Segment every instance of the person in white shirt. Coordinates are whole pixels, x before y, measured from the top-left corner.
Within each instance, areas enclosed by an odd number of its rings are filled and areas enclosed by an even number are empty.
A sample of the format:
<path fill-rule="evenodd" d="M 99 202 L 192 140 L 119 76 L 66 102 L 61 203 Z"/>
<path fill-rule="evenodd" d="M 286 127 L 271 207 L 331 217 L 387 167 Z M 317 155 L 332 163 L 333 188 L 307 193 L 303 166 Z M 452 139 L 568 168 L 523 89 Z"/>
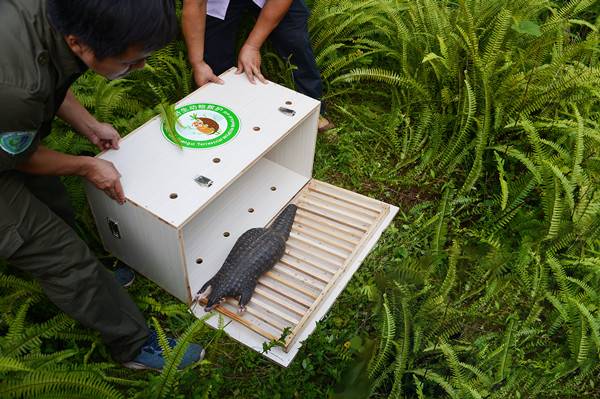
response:
<path fill-rule="evenodd" d="M 201 86 L 209 82 L 222 84 L 222 80 L 217 76 L 233 66 L 237 66 L 237 73 L 244 73 L 252 83 L 267 82 L 261 71 L 261 60 L 260 49 L 268 37 L 280 56 L 291 61 L 296 68 L 293 73 L 297 91 L 319 100 L 322 96 L 323 87 L 320 75 L 311 46 L 307 25 L 309 10 L 302 0 L 183 0 L 183 30 L 196 85 Z M 249 12 L 256 16 L 256 23 L 241 48 L 236 61 L 235 50 L 237 36 L 243 15 Z M 323 131 L 333 126 L 325 117 L 319 119 L 319 130 Z"/>

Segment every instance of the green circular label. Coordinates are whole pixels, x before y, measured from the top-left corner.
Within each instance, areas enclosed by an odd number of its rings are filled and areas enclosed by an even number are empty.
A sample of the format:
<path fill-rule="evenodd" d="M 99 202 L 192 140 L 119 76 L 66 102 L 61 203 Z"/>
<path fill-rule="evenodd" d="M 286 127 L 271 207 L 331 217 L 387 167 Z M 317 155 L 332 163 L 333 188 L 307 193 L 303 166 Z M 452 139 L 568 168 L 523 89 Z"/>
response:
<path fill-rule="evenodd" d="M 176 132 L 176 138 L 171 137 L 166 131 L 164 120 L 161 125 L 161 130 L 166 139 L 174 144 L 189 148 L 210 148 L 219 146 L 225 144 L 236 136 L 240 128 L 240 124 L 238 116 L 231 110 L 221 105 L 205 103 L 187 104 L 176 109 L 175 112 L 177 117 Z"/>

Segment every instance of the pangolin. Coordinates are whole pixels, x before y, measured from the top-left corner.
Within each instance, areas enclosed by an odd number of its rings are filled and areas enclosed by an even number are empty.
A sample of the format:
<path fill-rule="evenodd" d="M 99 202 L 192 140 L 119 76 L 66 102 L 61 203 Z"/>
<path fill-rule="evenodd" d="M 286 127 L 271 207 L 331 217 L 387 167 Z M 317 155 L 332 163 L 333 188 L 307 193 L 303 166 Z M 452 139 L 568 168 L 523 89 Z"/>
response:
<path fill-rule="evenodd" d="M 295 204 L 289 204 L 268 228 L 253 228 L 243 233 L 236 242 L 219 271 L 209 280 L 204 284 L 197 294 L 197 298 L 207 298 L 207 303 L 204 309 L 207 313 L 226 299 L 224 297 L 231 297 L 238 298 L 239 309 L 240 313 L 244 311 L 253 294 L 259 277 L 273 267 L 283 256 L 293 223 L 297 208 Z"/>

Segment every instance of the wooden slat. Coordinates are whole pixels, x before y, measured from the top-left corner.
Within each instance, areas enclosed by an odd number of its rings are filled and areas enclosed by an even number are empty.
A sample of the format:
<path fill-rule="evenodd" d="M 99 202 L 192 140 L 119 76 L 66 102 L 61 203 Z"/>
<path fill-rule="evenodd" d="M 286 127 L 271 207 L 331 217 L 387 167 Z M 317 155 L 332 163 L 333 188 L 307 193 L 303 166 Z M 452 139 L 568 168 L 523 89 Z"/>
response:
<path fill-rule="evenodd" d="M 282 266 L 290 267 L 311 277 L 326 284 L 330 281 L 329 276 L 325 276 L 317 274 L 302 267 L 303 265 L 302 260 L 290 257 L 286 254 L 279 262 Z M 329 273 L 332 274 L 334 273 Z"/>
<path fill-rule="evenodd" d="M 315 238 L 307 235 L 299 234 L 297 231 L 290 234 L 290 238 L 303 242 L 305 244 L 313 246 L 318 249 L 338 258 L 343 261 L 347 258 L 349 254 L 347 250 L 343 252 L 336 248 L 333 248 L 329 245 L 327 245 Z"/>
<path fill-rule="evenodd" d="M 277 318 L 273 317 L 273 315 L 265 312 L 259 307 L 254 304 L 249 303 L 246 307 L 245 312 L 246 312 L 254 317 L 271 326 L 277 330 L 282 332 L 286 328 L 290 326 L 285 323 L 279 322 Z M 237 311 L 233 311 L 237 318 L 243 318 L 244 315 L 240 315 Z M 234 303 L 227 301 L 227 305 L 236 306 Z"/>
<path fill-rule="evenodd" d="M 346 209 L 338 207 L 314 197 L 302 197 L 300 203 L 305 207 L 308 205 L 319 208 L 324 216 L 328 214 L 334 213 L 336 218 L 342 218 L 346 220 L 346 223 L 353 225 L 363 231 L 371 225 L 373 221 L 372 217 L 365 218 Z"/>
<path fill-rule="evenodd" d="M 386 205 L 377 200 L 365 197 L 360 194 L 334 186 L 324 182 L 312 179 L 308 186 L 308 191 L 314 191 L 325 194 L 334 198 L 340 199 L 342 201 L 349 201 L 380 214 L 385 210 Z"/>
<path fill-rule="evenodd" d="M 277 330 L 282 332 L 286 328 L 291 326 L 283 319 L 265 311 L 259 306 L 251 302 L 246 305 L 245 312 L 255 318 Z M 226 301 L 222 304 L 216 307 L 215 309 L 232 307 L 229 311 L 239 317 L 243 318 L 244 314 L 240 315 L 238 311 L 238 303 L 236 299 L 232 298 L 226 298 Z"/>
<path fill-rule="evenodd" d="M 313 213 L 304 210 L 299 207 L 296 213 L 296 217 L 299 223 L 306 223 L 307 220 L 312 223 L 322 226 L 324 231 L 328 231 L 332 234 L 337 234 L 341 233 L 344 234 L 348 241 L 354 245 L 359 242 L 363 233 L 359 230 L 336 222 L 330 219 L 327 219 Z"/>
<path fill-rule="evenodd" d="M 306 268 L 302 267 L 307 265 L 324 273 L 334 274 L 339 265 L 333 264 L 324 265 L 325 261 L 321 264 L 309 259 L 305 254 L 299 253 L 303 251 L 297 247 L 290 245 L 285 251 L 285 253 L 281 259 L 281 262 L 302 272 L 309 274 L 313 277 L 318 279 L 326 283 L 329 281 L 329 276 L 318 275 L 313 272 L 309 272 Z"/>
<path fill-rule="evenodd" d="M 237 321 L 249 328 L 253 331 L 270 340 L 277 340 L 278 338 L 259 327 L 255 324 L 244 318 L 239 316 L 237 312 L 233 312 L 223 306 L 218 306 L 214 309 L 228 317 Z M 206 306 L 206 299 L 199 302 Z M 280 330 L 283 331 L 283 329 Z"/>
<path fill-rule="evenodd" d="M 332 232 L 331 229 L 327 229 L 318 226 L 306 219 L 304 219 L 295 221 L 296 230 L 297 232 L 316 237 L 332 245 L 337 245 L 338 247 L 352 253 L 358 240 L 354 241 L 341 235 L 345 233 L 338 231 Z"/>
<path fill-rule="evenodd" d="M 340 209 L 350 213 L 354 217 L 360 217 L 368 221 L 371 221 L 377 218 L 380 212 L 367 209 L 348 201 L 343 201 L 339 199 L 324 194 L 317 191 L 312 191 L 310 197 L 316 202 L 320 202 L 328 205 L 336 209 Z"/>
<path fill-rule="evenodd" d="M 259 282 L 256 287 L 255 292 L 257 294 L 259 294 L 268 299 L 276 303 L 290 311 L 302 317 L 305 312 L 307 307 L 300 305 L 292 300 L 297 306 L 289 306 L 286 302 L 281 300 L 280 296 L 284 297 L 289 300 L 288 295 L 285 295 L 280 291 L 275 288 L 275 290 L 269 289 L 263 283 Z"/>
<path fill-rule="evenodd" d="M 268 277 L 271 279 L 275 280 L 278 284 L 282 284 L 297 291 L 306 296 L 313 299 L 317 297 L 313 295 L 315 294 L 308 295 L 306 290 L 299 286 L 289 282 L 281 278 L 275 274 L 271 272 L 267 272 L 263 277 L 263 278 L 259 279 L 259 284 L 261 284 L 268 288 L 273 290 L 304 307 L 308 308 L 311 304 L 311 301 L 298 295 L 291 291 L 275 285 L 275 284 L 264 277 Z"/>
<path fill-rule="evenodd" d="M 350 241 L 348 241 L 355 245 L 359 242 L 361 237 L 363 233 L 359 230 L 342 224 L 323 217 L 321 217 L 317 214 L 312 213 L 299 208 L 296 215 L 300 223 L 305 223 L 306 220 L 308 220 L 319 225 L 323 226 L 323 230 L 330 230 L 332 234 L 338 233 L 340 232 L 346 235 Z"/>
<path fill-rule="evenodd" d="M 255 305 L 265 310 L 266 312 L 276 316 L 294 325 L 298 324 L 300 320 L 278 309 L 273 304 L 254 295 L 248 305 Z"/>
<path fill-rule="evenodd" d="M 304 283 L 308 291 L 308 287 L 312 288 L 317 291 L 320 291 L 326 284 L 326 283 L 307 274 L 284 264 L 280 262 L 274 266 L 272 270 L 278 272 L 287 276 L 292 279 L 296 280 L 301 283 Z"/>
<path fill-rule="evenodd" d="M 351 217 L 347 217 L 346 215 L 340 213 L 333 210 L 304 201 L 301 201 L 298 205 L 301 209 L 322 217 L 326 218 L 356 229 L 363 233 L 367 231 L 369 224 Z"/>
<path fill-rule="evenodd" d="M 334 274 L 339 267 L 343 264 L 344 259 L 333 256 L 317 248 L 294 239 L 288 240 L 288 242 L 286 253 L 290 256 L 301 260 L 309 265 L 332 274 Z"/>

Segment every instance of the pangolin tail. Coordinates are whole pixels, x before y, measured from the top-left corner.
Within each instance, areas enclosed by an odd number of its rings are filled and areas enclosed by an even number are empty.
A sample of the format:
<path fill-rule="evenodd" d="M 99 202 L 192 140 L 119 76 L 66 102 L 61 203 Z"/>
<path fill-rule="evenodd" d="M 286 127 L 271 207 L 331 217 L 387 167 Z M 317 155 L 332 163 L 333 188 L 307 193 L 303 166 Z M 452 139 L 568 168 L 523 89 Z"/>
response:
<path fill-rule="evenodd" d="M 291 231 L 293 223 L 297 209 L 297 206 L 293 204 L 289 204 L 273 222 L 269 228 L 279 233 L 287 240 Z"/>

